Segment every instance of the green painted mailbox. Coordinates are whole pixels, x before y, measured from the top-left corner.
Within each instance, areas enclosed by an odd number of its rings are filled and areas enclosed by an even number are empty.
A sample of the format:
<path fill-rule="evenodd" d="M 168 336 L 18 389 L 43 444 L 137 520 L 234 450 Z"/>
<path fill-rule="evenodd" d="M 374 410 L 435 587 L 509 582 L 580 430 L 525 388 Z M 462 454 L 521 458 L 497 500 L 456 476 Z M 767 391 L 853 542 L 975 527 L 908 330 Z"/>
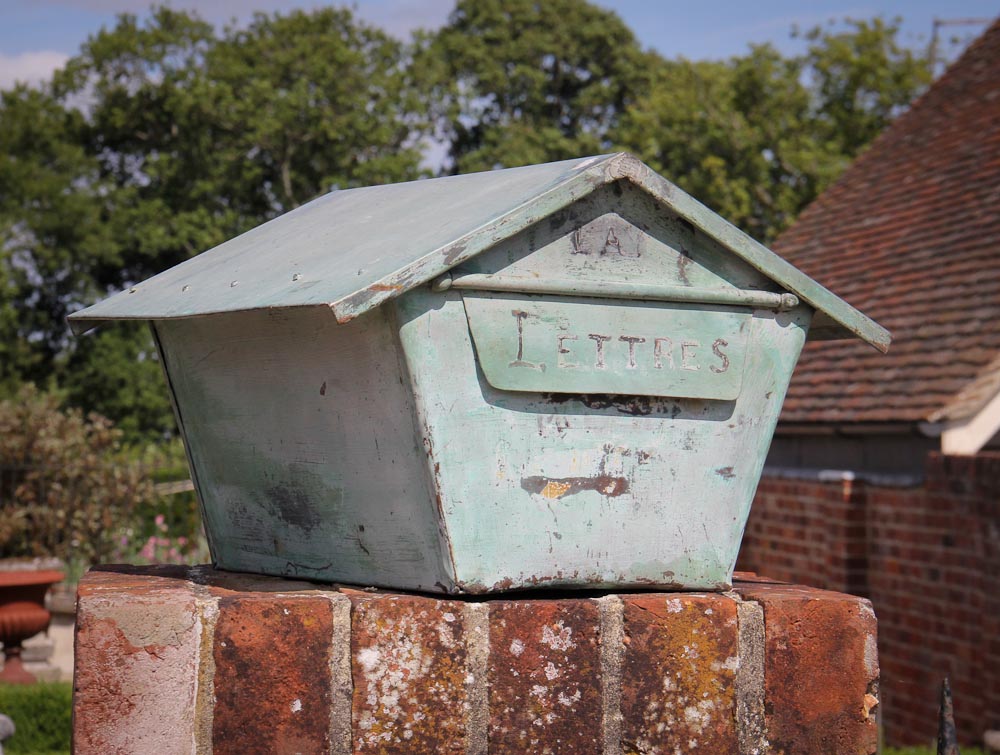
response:
<path fill-rule="evenodd" d="M 183 435 L 214 559 L 220 568 L 387 587 L 476 593 L 544 586 L 718 589 L 728 586 L 753 495 L 793 368 L 807 335 L 822 339 L 856 336 L 885 351 L 888 332 L 625 153 L 507 170 L 330 193 L 71 317 L 77 331 L 117 318 L 151 320 Z"/>

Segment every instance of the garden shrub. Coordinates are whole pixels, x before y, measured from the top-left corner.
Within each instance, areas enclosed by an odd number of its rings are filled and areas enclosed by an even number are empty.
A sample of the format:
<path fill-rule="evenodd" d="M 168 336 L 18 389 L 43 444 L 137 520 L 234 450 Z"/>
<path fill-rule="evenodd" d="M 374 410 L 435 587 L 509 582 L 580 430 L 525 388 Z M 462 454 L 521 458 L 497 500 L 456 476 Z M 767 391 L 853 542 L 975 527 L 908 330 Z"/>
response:
<path fill-rule="evenodd" d="M 72 711 L 72 684 L 67 682 L 19 685 L 0 684 L 0 712 L 8 716 L 15 722 L 16 733 L 3 743 L 4 755 L 45 755 L 70 752 Z"/>
<path fill-rule="evenodd" d="M 206 563 L 210 558 L 203 530 L 199 503 L 193 489 L 156 496 L 141 506 L 133 523 L 122 531 L 112 559 L 135 564 L 168 563 Z M 189 468 L 183 446 L 177 437 L 165 443 L 130 449 L 131 457 L 139 463 L 155 487 L 159 483 L 173 483 L 189 480 Z"/>
<path fill-rule="evenodd" d="M 122 531 L 134 522 L 138 505 L 153 498 L 152 483 L 145 478 L 140 464 L 126 457 L 121 447 L 121 434 L 110 421 L 96 414 L 84 416 L 78 409 L 61 410 L 58 397 L 26 384 L 13 399 L 0 401 L 0 557 L 29 558 L 46 556 L 90 562 L 105 560 L 114 554 Z"/>

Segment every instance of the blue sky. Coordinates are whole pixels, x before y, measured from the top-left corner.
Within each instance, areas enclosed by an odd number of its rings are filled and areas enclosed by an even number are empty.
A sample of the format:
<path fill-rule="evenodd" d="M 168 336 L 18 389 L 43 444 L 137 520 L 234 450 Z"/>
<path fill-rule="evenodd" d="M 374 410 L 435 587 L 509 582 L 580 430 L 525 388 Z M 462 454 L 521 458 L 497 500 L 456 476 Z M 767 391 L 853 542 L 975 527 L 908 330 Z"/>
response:
<path fill-rule="evenodd" d="M 913 45 L 927 45 L 934 17 L 949 19 L 996 17 L 1000 11 L 999 0 L 775 0 L 724 0 L 679 3 L 673 0 L 598 0 L 598 4 L 615 10 L 635 32 L 643 44 L 669 57 L 684 56 L 693 59 L 725 57 L 743 52 L 750 43 L 772 42 L 787 52 L 796 48 L 788 33 L 793 26 L 807 27 L 843 17 L 901 16 L 904 20 L 904 41 Z M 0 0 L 0 87 L 9 85 L 15 79 L 35 81 L 45 76 L 76 51 L 88 35 L 113 24 L 117 12 L 144 13 L 150 4 L 142 0 Z M 434 28 L 444 22 L 455 0 L 358 0 L 351 4 L 360 16 L 402 37 L 416 27 Z M 321 5 L 313 0 L 171 0 L 168 4 L 176 8 L 195 9 L 208 20 L 220 26 L 233 19 L 245 19 L 255 11 L 275 12 Z M 974 25 L 946 30 L 945 37 L 954 34 L 967 37 L 983 27 Z"/>

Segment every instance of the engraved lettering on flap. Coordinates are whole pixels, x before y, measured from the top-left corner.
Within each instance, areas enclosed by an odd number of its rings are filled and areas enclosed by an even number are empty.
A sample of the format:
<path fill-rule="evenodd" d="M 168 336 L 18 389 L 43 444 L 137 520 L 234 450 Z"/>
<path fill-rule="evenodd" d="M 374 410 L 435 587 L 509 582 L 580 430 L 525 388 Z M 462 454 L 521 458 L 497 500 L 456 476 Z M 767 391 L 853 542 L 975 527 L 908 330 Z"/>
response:
<path fill-rule="evenodd" d="M 728 347 L 729 343 L 725 340 L 720 338 L 715 340 L 712 347 L 712 350 L 715 355 L 721 359 L 721 366 L 710 365 L 710 370 L 717 374 L 725 373 L 728 370 L 730 362 L 728 357 L 721 349 L 721 347 Z"/>
<path fill-rule="evenodd" d="M 698 371 L 700 368 L 696 361 L 696 350 L 701 344 L 697 341 L 683 341 L 681 345 L 681 363 L 682 369 L 692 371 Z"/>
<path fill-rule="evenodd" d="M 598 369 L 606 369 L 604 343 L 610 341 L 612 337 L 599 334 L 591 334 L 588 334 L 588 338 L 594 340 L 596 344 L 596 356 L 595 367 Z"/>
<path fill-rule="evenodd" d="M 511 367 L 526 367 L 534 369 L 540 369 L 539 365 L 528 361 L 524 360 L 524 320 L 530 316 L 526 311 L 516 310 L 511 310 L 511 314 L 515 317 L 517 324 L 518 341 L 516 358 L 508 364 Z"/>
<path fill-rule="evenodd" d="M 641 395 L 733 400 L 740 393 L 747 352 L 746 326 L 753 314 L 680 306 L 625 305 L 576 301 L 520 300 L 509 294 L 468 293 L 464 295 L 477 357 L 485 379 L 496 389 L 539 393 Z"/>
<path fill-rule="evenodd" d="M 577 335 L 561 334 L 557 336 L 557 365 L 561 368 L 568 368 L 581 367 L 578 363 L 566 361 L 566 356 L 572 353 L 570 349 L 565 346 L 565 341 L 570 340 L 574 341 L 579 339 Z"/>
<path fill-rule="evenodd" d="M 646 339 L 643 337 L 621 335 L 619 339 L 620 341 L 628 343 L 628 352 L 627 369 L 636 369 L 637 366 L 635 348 L 637 343 L 645 343 Z"/>
<path fill-rule="evenodd" d="M 662 369 L 665 358 L 670 369 L 674 369 L 673 348 L 673 343 L 671 338 L 656 338 L 654 342 L 654 369 Z"/>

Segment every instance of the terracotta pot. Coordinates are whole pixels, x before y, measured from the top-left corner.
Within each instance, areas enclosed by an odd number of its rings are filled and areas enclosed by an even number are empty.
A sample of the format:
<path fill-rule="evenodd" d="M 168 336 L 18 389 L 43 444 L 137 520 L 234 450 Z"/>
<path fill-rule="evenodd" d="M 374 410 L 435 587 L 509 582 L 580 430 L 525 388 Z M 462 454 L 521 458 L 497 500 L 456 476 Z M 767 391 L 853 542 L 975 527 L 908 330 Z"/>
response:
<path fill-rule="evenodd" d="M 26 671 L 21 660 L 21 645 L 23 641 L 46 629 L 50 620 L 50 614 L 44 605 L 45 596 L 50 586 L 62 580 L 65 576 L 62 572 L 54 570 L 25 570 L 0 570 L 0 641 L 4 646 L 5 664 L 0 676 L 0 683 L 30 683 L 36 681 L 33 675 Z"/>

